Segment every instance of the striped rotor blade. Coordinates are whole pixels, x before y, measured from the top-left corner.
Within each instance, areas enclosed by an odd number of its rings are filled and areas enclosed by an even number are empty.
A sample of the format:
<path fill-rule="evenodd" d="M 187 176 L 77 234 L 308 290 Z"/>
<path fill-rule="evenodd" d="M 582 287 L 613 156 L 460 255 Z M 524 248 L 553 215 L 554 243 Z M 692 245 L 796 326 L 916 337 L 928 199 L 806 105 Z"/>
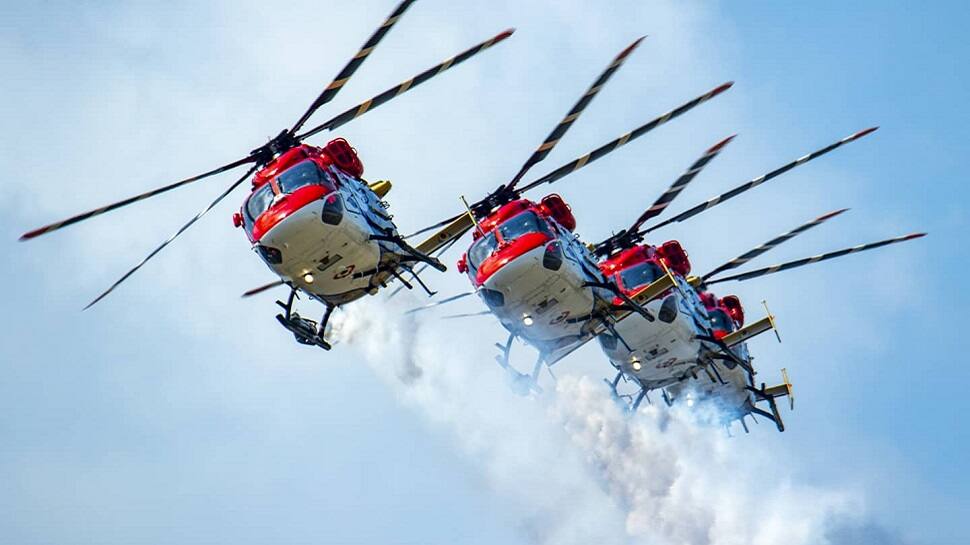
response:
<path fill-rule="evenodd" d="M 286 283 L 282 280 L 278 280 L 273 282 L 251 289 L 245 292 L 240 297 L 245 298 L 253 296 L 273 288 L 284 285 Z"/>
<path fill-rule="evenodd" d="M 742 281 L 822 261 L 832 259 L 850 254 L 877 248 L 922 237 L 927 233 L 915 233 L 912 234 L 868 244 L 861 245 L 837 251 L 776 265 L 748 272 L 708 281 L 705 284 L 712 284 L 734 280 Z"/>
<path fill-rule="evenodd" d="M 203 216 L 213 208 L 256 171 L 257 167 L 255 164 L 241 177 L 231 185 L 212 202 L 202 210 L 193 218 L 179 229 L 164 242 L 150 253 L 140 262 L 126 273 L 106 290 L 84 308 L 86 310 L 103 299 L 138 270 Z"/>
<path fill-rule="evenodd" d="M 704 281 L 719 273 L 739 267 L 772 249 L 802 233 L 825 222 L 826 221 L 847 211 L 848 207 L 828 213 L 806 223 L 788 232 L 778 236 L 735 258 L 727 262 L 701 277 Z"/>
<path fill-rule="evenodd" d="M 634 231 L 638 229 L 647 221 L 661 214 L 680 193 L 703 169 L 709 163 L 737 136 L 732 134 L 705 151 L 704 155 L 692 164 L 689 169 L 680 176 L 654 203 L 645 213 L 640 216 L 629 230 Z"/>
<path fill-rule="evenodd" d="M 456 65 L 461 63 L 511 36 L 515 29 L 508 29 L 490 39 L 476 45 L 461 53 L 374 97 L 342 113 L 320 125 L 296 137 L 300 141 L 325 130 L 333 130 L 400 95 Z"/>
<path fill-rule="evenodd" d="M 489 310 L 484 310 L 486 311 L 482 311 L 471 313 L 466 313 L 447 315 L 440 317 L 443 319 L 458 319 L 462 318 L 480 316 L 487 315 L 493 313 Z"/>
<path fill-rule="evenodd" d="M 521 179 L 531 167 L 540 162 L 550 153 L 576 120 L 615 72 L 620 68 L 627 58 L 639 45 L 646 36 L 642 36 L 636 40 L 617 55 L 606 69 L 600 75 L 529 158 L 510 182 L 508 187 L 513 188 Z"/>
<path fill-rule="evenodd" d="M 840 147 L 875 131 L 879 127 L 871 127 L 848 136 L 830 145 L 801 157 L 781 167 L 759 177 L 753 179 L 727 192 L 713 198 L 681 213 L 676 216 L 647 229 L 644 233 L 648 233 L 671 223 L 683 221 L 760 185 L 787 172 L 796 167 L 828 153 Z"/>
<path fill-rule="evenodd" d="M 28 232 L 19 237 L 21 241 L 28 240 L 117 209 L 161 194 L 194 182 L 232 169 L 247 163 L 251 163 L 255 161 L 253 157 L 249 156 L 207 172 L 120 201 L 76 215 L 67 219 L 52 223 Z"/>
<path fill-rule="evenodd" d="M 432 308 L 458 300 L 474 294 L 474 291 L 470 292 L 466 292 L 453 296 L 419 307 L 406 311 L 405 314 L 411 314 Z"/>
<path fill-rule="evenodd" d="M 467 215 L 467 212 L 462 212 L 432 225 L 423 228 L 407 235 L 403 237 L 406 241 L 407 240 L 416 236 L 445 226 L 453 222 L 463 216 Z"/>
<path fill-rule="evenodd" d="M 331 83 L 327 86 L 290 130 L 290 133 L 295 134 L 320 107 L 332 100 L 343 87 L 349 79 L 363 63 L 373 50 L 415 0 L 403 0 L 365 43 L 357 53 L 343 68 Z"/>
<path fill-rule="evenodd" d="M 515 191 L 520 194 L 546 183 L 551 183 L 556 181 L 615 150 L 655 128 L 681 115 L 727 90 L 732 86 L 734 82 L 729 82 L 719 86 L 704 94 L 666 113 L 622 136 L 563 166 Z"/>

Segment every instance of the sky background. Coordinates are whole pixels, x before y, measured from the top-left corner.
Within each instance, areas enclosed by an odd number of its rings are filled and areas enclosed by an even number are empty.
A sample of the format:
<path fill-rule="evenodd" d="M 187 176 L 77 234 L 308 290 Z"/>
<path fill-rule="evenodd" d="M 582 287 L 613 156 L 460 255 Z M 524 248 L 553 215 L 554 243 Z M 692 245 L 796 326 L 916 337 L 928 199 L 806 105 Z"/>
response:
<path fill-rule="evenodd" d="M 0 321 L 0 541 L 7 543 L 528 543 L 539 539 L 522 521 L 534 498 L 517 493 L 464 438 L 469 420 L 445 418 L 401 385 L 394 368 L 379 364 L 382 328 L 326 353 L 298 346 L 274 321 L 273 293 L 243 301 L 237 294 L 272 279 L 228 217 L 245 196 L 238 192 L 101 304 L 83 313 L 83 306 L 222 190 L 232 177 L 215 179 L 29 243 L 15 241 L 25 230 L 233 160 L 292 123 L 393 7 L 393 0 L 340 3 L 297 1 L 282 7 L 266 2 L 52 2 L 6 6 L 1 26 L 0 160 L 7 178 L 0 200 L 0 279 L 7 288 Z M 783 435 L 764 425 L 725 444 L 771 461 L 783 481 L 863 499 L 865 516 L 844 538 L 854 542 L 964 543 L 970 539 L 966 370 L 962 342 L 968 201 L 963 162 L 967 153 L 970 69 L 964 35 L 970 13 L 966 3 L 819 2 L 797 7 L 775 2 L 447 2 L 417 1 L 332 104 L 315 118 L 320 121 L 510 26 L 519 29 L 508 41 L 341 129 L 361 155 L 369 179 L 391 178 L 395 185 L 388 199 L 404 233 L 456 213 L 460 193 L 474 199 L 509 178 L 617 51 L 642 34 L 649 36 L 545 162 L 531 172 L 537 177 L 726 80 L 738 82 L 732 90 L 554 186 L 573 205 L 582 236 L 595 241 L 628 224 L 707 147 L 731 133 L 740 135 L 670 207 L 678 211 L 865 127 L 880 124 L 881 130 L 692 220 L 657 233 L 683 242 L 698 273 L 827 211 L 850 206 L 852 211 L 758 259 L 756 267 L 917 230 L 931 235 L 916 242 L 730 286 L 754 317 L 763 298 L 778 317 L 783 344 L 764 336 L 749 344 L 767 383 L 788 367 L 798 399 Z M 429 319 L 422 328 L 453 333 L 464 342 L 438 359 L 492 383 L 491 343 L 505 338 L 499 325 L 486 317 L 442 324 Z M 596 379 L 609 374 L 596 346 L 587 346 L 561 365 L 561 372 Z M 451 415 L 514 403 L 502 388 L 457 384 L 474 391 Z M 467 290 L 467 282 L 453 271 L 425 279 L 444 294 Z M 421 301 L 416 295 L 388 308 L 366 303 L 362 308 L 391 315 Z M 709 485 L 730 488 L 734 476 L 730 466 L 707 476 Z M 476 312 L 479 303 L 467 300 L 454 308 Z M 510 437 L 525 429 L 508 420 Z"/>

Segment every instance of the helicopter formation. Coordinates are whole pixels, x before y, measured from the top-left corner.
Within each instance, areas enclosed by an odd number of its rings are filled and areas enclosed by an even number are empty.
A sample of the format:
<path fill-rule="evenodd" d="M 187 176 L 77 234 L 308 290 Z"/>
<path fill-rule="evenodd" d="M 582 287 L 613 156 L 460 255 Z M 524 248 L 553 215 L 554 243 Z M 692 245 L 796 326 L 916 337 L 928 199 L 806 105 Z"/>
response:
<path fill-rule="evenodd" d="M 420 274 L 429 267 L 445 273 L 440 257 L 471 231 L 471 242 L 455 267 L 471 282 L 472 290 L 412 310 L 423 311 L 476 294 L 488 309 L 471 315 L 493 315 L 509 333 L 497 358 L 520 393 L 538 392 L 541 368 L 550 368 L 594 338 L 616 375 L 607 382 L 614 396 L 635 411 L 653 390 L 668 404 L 709 399 L 723 406 L 727 424 L 738 419 L 747 432 L 746 416 L 763 416 L 785 431 L 777 400 L 787 396 L 793 409 L 793 389 L 785 369 L 783 384 L 769 387 L 758 381 L 746 341 L 777 327 L 772 313 L 746 325 L 744 305 L 736 295 L 717 296 L 710 287 L 723 282 L 742 281 L 925 236 L 919 232 L 740 273 L 723 276 L 796 236 L 844 213 L 845 209 L 827 213 L 769 241 L 700 276 L 692 275 L 690 258 L 678 240 L 647 244 L 647 236 L 666 225 L 682 222 L 875 131 L 875 127 L 856 132 L 651 226 L 676 198 L 734 139 L 732 135 L 710 147 L 630 225 L 598 243 L 581 240 L 571 206 L 555 192 L 533 201 L 524 194 L 561 179 L 731 89 L 732 82 L 723 83 L 530 182 L 523 183 L 528 172 L 549 155 L 600 91 L 644 40 L 641 36 L 617 55 L 509 180 L 451 217 L 406 236 L 398 231 L 384 198 L 392 188 L 388 180 L 364 180 L 364 166 L 355 149 L 343 138 L 334 138 L 322 147 L 304 143 L 313 135 L 334 130 L 512 36 L 508 29 L 309 129 L 303 129 L 315 113 L 334 98 L 415 0 L 403 0 L 293 125 L 243 157 L 210 171 L 29 231 L 20 240 L 31 239 L 240 167 L 249 167 L 215 199 L 84 308 L 100 302 L 248 179 L 251 190 L 232 220 L 277 280 L 244 293 L 246 297 L 284 285 L 290 292 L 275 319 L 301 343 L 331 350 L 326 328 L 335 309 L 396 283 L 411 290 L 416 284 L 433 296 Z M 536 350 L 537 358 L 531 372 L 521 373 L 511 363 L 511 347 L 517 338 Z M 293 307 L 300 292 L 325 306 L 319 322 L 301 316 Z"/>

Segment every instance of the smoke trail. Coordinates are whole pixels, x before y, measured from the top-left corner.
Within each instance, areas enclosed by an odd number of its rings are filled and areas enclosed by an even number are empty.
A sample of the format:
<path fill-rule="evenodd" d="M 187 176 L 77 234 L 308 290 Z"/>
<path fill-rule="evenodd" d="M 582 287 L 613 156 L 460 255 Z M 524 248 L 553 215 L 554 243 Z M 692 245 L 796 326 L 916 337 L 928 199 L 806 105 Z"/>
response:
<path fill-rule="evenodd" d="M 486 356 L 468 348 L 481 343 L 470 330 L 453 323 L 420 324 L 410 319 L 388 319 L 388 309 L 356 304 L 335 320 L 334 335 L 360 349 L 368 363 L 402 402 L 452 432 L 464 454 L 481 465 L 494 491 L 522 514 L 521 532 L 534 543 L 626 543 L 723 545 L 828 543 L 834 521 L 857 521 L 861 500 L 848 493 L 795 484 L 782 465 L 757 447 L 756 441 L 731 440 L 721 430 L 697 423 L 694 410 L 647 406 L 631 416 L 619 408 L 598 379 L 561 375 L 553 390 L 539 397 L 523 398 L 511 393 L 498 366 Z"/>

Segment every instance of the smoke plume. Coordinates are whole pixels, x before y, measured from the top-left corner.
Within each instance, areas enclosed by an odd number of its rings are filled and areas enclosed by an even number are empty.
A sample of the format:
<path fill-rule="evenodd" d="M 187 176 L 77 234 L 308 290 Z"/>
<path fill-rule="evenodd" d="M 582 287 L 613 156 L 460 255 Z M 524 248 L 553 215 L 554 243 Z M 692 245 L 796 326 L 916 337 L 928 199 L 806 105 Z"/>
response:
<path fill-rule="evenodd" d="M 335 319 L 333 333 L 338 340 L 353 345 L 403 404 L 445 429 L 463 455 L 481 467 L 492 490 L 521 514 L 520 531 L 531 543 L 624 543 L 729 545 L 836 543 L 852 532 L 845 529 L 871 527 L 861 518 L 862 500 L 853 494 L 795 483 L 783 463 L 759 447 L 754 437 L 730 438 L 723 429 L 700 423 L 693 410 L 645 405 L 632 415 L 616 404 L 599 378 L 561 374 L 555 382 L 545 381 L 543 393 L 527 398 L 513 394 L 500 367 L 473 347 L 482 343 L 465 323 L 388 318 L 389 312 L 366 303 L 353 305 Z M 762 426 L 754 434 L 775 433 Z"/>

